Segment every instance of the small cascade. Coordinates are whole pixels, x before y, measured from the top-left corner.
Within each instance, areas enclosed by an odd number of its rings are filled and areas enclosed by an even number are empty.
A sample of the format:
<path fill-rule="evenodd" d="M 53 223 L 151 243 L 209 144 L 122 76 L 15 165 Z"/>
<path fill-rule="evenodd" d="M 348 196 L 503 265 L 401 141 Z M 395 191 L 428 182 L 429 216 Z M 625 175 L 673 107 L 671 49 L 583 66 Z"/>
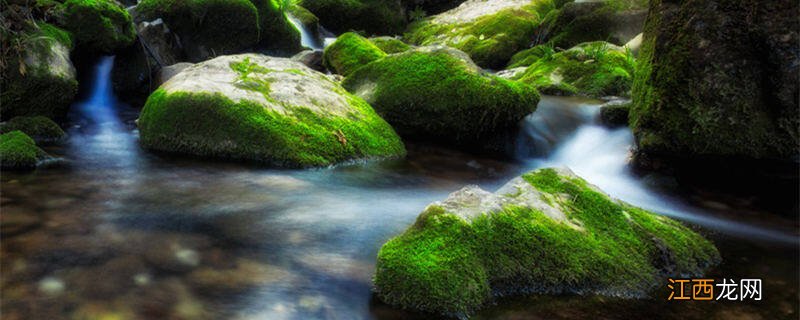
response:
<path fill-rule="evenodd" d="M 301 39 L 301 45 L 315 50 L 319 50 L 323 49 L 314 33 L 307 30 L 300 20 L 290 14 L 286 16 L 290 22 L 296 28 L 300 31 Z"/>
<path fill-rule="evenodd" d="M 795 236 L 784 234 L 754 226 L 714 217 L 701 209 L 692 207 L 673 197 L 658 193 L 629 170 L 630 149 L 634 141 L 633 136 L 628 128 L 609 129 L 596 123 L 599 106 L 597 101 L 576 101 L 572 98 L 552 97 L 543 97 L 536 112 L 524 120 L 517 146 L 517 158 L 528 163 L 527 168 L 556 167 L 567 167 L 611 196 L 643 208 L 669 216 L 712 228 L 746 236 L 790 243 L 797 240 Z"/>
<path fill-rule="evenodd" d="M 118 113 L 121 105 L 114 96 L 111 80 L 111 73 L 114 62 L 114 56 L 106 56 L 101 58 L 95 68 L 91 91 L 87 99 L 76 103 L 73 107 L 73 117 L 81 124 L 70 131 L 72 158 L 93 163 L 99 166 L 119 168 L 124 167 L 131 168 L 139 159 L 139 149 L 134 135 L 121 120 Z"/>

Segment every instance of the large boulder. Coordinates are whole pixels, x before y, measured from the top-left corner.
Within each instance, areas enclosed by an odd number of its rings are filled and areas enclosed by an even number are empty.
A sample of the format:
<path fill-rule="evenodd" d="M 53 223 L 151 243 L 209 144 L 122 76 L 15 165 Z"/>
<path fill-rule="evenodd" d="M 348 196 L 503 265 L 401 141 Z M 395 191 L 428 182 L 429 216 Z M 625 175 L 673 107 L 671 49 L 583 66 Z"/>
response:
<path fill-rule="evenodd" d="M 325 166 L 348 160 L 402 156 L 405 152 L 403 144 L 392 128 L 362 99 L 350 94 L 326 76 L 288 58 L 276 58 L 255 54 L 244 54 L 218 57 L 186 68 L 171 78 L 150 96 L 138 121 L 141 134 L 141 144 L 151 150 L 207 157 L 241 160 L 285 167 Z"/>
<path fill-rule="evenodd" d="M 552 1 L 526 0 L 468 0 L 456 8 L 411 24 L 404 36 L 405 40 L 411 43 L 419 45 L 431 45 L 440 44 L 450 46 L 466 52 L 481 67 L 494 69 L 503 67 L 515 52 L 527 48 L 536 37 L 538 28 L 546 15 L 555 8 Z"/>
<path fill-rule="evenodd" d="M 275 2 L 266 0 L 182 0 L 178 1 L 162 0 L 142 0 L 136 9 L 142 20 L 150 21 L 161 18 L 172 31 L 179 37 L 186 57 L 192 62 L 198 62 L 215 56 L 241 52 L 246 49 L 260 46 L 270 49 L 294 52 L 300 49 L 300 34 L 288 21 L 283 11 L 279 10 Z"/>
<path fill-rule="evenodd" d="M 14 50 L 19 50 L 19 54 L 14 54 L 8 57 L 8 66 L 3 69 L 2 88 L 0 95 L 0 118 L 7 119 L 17 116 L 33 116 L 38 115 L 54 118 L 63 118 L 77 92 L 78 83 L 76 79 L 76 72 L 69 57 L 72 46 L 72 38 L 69 33 L 54 26 L 40 22 L 35 26 L 30 26 L 26 32 L 14 37 L 15 43 L 20 43 L 22 47 Z"/>
<path fill-rule="evenodd" d="M 161 18 L 153 21 L 143 21 L 136 26 L 139 37 L 137 41 L 118 53 L 116 59 L 120 63 L 115 63 L 112 70 L 112 83 L 115 93 L 122 99 L 138 106 L 143 104 L 147 97 L 159 85 L 156 75 L 161 68 L 171 65 L 183 60 L 182 48 L 176 36 L 171 32 Z"/>
<path fill-rule="evenodd" d="M 131 16 L 120 4 L 113 0 L 66 0 L 63 5 L 64 11 L 65 28 L 75 35 L 77 46 L 93 52 L 110 53 L 130 45 L 137 38 Z"/>
<path fill-rule="evenodd" d="M 368 34 L 396 34 L 402 32 L 406 25 L 406 14 L 400 0 L 302 0 L 300 4 L 319 18 L 319 23 L 326 28 L 338 34 L 350 31 L 362 31 Z"/>
<path fill-rule="evenodd" d="M 517 127 L 518 121 L 534 111 L 539 99 L 538 93 L 530 86 L 483 73 L 463 52 L 448 47 L 421 47 L 398 54 L 390 55 L 361 67 L 345 78 L 342 85 L 349 91 L 365 99 L 403 136 L 473 149 L 500 150 L 488 144 L 495 138 Z"/>
<path fill-rule="evenodd" d="M 570 294 L 599 294 L 620 297 L 645 297 L 656 288 L 663 288 L 667 277 L 700 277 L 707 269 L 720 261 L 719 253 L 712 243 L 678 222 L 611 198 L 567 169 L 540 169 L 513 179 L 493 194 L 472 185 L 452 194 L 446 200 L 429 205 L 405 232 L 385 243 L 379 251 L 374 282 L 378 297 L 390 304 L 410 309 L 463 317 L 491 301 L 492 297 L 527 293 Z"/>
<path fill-rule="evenodd" d="M 579 95 L 591 97 L 618 96 L 628 96 L 632 84 L 635 65 L 635 60 L 631 53 L 611 44 L 602 41 L 598 42 L 585 43 L 565 51 L 556 52 L 546 45 L 537 46 L 530 50 L 531 56 L 537 57 L 531 65 L 522 73 L 515 77 L 518 81 L 529 84 L 537 88 L 542 93 L 554 95 Z M 545 50 L 534 50 L 543 46 Z"/>
<path fill-rule="evenodd" d="M 323 62 L 328 68 L 337 73 L 346 76 L 362 66 L 386 56 L 386 53 L 379 48 L 371 41 L 352 32 L 348 32 L 338 37 L 337 40 L 325 48 L 323 58 Z"/>
<path fill-rule="evenodd" d="M 798 101 L 800 54 L 798 50 L 800 22 L 797 17 L 798 5 L 797 1 L 775 1 L 767 5 L 757 1 L 699 1 L 673 2 L 652 0 L 645 30 L 633 91 L 633 105 L 631 109 L 631 124 L 640 153 L 679 159 L 733 158 L 796 160 L 800 149 L 800 129 Z"/>
<path fill-rule="evenodd" d="M 20 131 L 12 131 L 0 135 L 0 168 L 11 170 L 27 170 L 35 168 L 39 161 L 48 157 L 45 151 L 36 146 L 34 140 L 24 133 Z"/>

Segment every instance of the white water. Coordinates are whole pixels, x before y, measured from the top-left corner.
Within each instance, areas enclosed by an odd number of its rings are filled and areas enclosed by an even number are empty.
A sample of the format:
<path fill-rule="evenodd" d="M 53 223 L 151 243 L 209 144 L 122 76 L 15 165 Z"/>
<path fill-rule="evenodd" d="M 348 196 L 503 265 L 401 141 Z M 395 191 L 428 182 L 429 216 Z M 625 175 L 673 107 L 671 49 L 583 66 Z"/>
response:
<path fill-rule="evenodd" d="M 534 143 L 524 143 L 518 150 L 530 167 L 566 167 L 612 196 L 627 202 L 649 210 L 724 232 L 749 237 L 792 243 L 796 243 L 799 239 L 795 236 L 711 216 L 704 210 L 687 205 L 680 201 L 650 190 L 639 177 L 634 176 L 628 169 L 630 149 L 633 145 L 633 136 L 628 128 L 610 129 L 594 124 L 599 108 L 590 102 L 571 107 L 575 102 L 568 98 L 544 97 L 536 113 L 526 119 L 523 125 L 521 141 L 534 141 Z M 569 128 L 574 127 L 579 119 L 582 123 L 570 134 Z M 530 148 L 546 148 L 545 152 L 525 149 Z M 539 157 L 529 158 L 538 153 Z"/>
<path fill-rule="evenodd" d="M 306 29 L 299 19 L 291 15 L 286 15 L 291 24 L 300 31 L 301 39 L 301 45 L 315 50 L 319 50 L 323 49 L 319 42 L 313 33 Z"/>

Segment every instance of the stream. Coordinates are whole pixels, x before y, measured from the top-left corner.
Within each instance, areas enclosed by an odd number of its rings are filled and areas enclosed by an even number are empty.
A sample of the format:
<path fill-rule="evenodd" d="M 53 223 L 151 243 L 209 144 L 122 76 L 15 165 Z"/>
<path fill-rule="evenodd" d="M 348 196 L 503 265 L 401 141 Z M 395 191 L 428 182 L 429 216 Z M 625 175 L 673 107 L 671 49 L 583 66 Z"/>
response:
<path fill-rule="evenodd" d="M 475 318 L 509 319 L 614 317 L 669 318 L 797 318 L 798 249 L 797 220 L 739 201 L 712 195 L 684 197 L 666 177 L 635 175 L 626 166 L 633 139 L 629 129 L 608 129 L 594 123 L 600 101 L 575 98 L 543 97 L 538 111 L 522 121 L 515 160 L 496 160 L 441 148 L 408 143 L 408 158 L 307 170 L 280 170 L 152 154 L 140 149 L 134 122 L 139 111 L 115 100 L 108 77 L 114 58 L 104 56 L 96 67 L 93 87 L 73 106 L 67 144 L 45 148 L 63 159 L 31 173 L 2 173 L 2 313 L 6 319 L 51 319 L 108 316 L 151 318 L 277 319 L 426 319 L 429 315 L 410 313 L 385 305 L 371 295 L 371 280 L 377 251 L 385 241 L 403 231 L 426 206 L 471 183 L 492 191 L 517 175 L 539 167 L 566 166 L 615 197 L 692 224 L 718 245 L 725 262 L 710 273 L 715 278 L 763 278 L 764 301 L 719 303 L 715 302 L 665 303 L 666 292 L 655 292 L 653 299 L 631 300 L 593 296 L 530 296 L 506 299 L 481 311 Z"/>

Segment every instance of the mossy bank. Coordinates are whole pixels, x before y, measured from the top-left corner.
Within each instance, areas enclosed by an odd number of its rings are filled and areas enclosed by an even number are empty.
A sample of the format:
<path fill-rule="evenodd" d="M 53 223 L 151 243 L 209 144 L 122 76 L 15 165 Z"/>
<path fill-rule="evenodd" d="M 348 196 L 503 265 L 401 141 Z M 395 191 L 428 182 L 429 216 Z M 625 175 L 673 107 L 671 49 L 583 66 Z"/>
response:
<path fill-rule="evenodd" d="M 720 261 L 719 253 L 712 243 L 674 220 L 648 212 L 611 198 L 566 169 L 539 169 L 514 179 L 492 194 L 474 186 L 465 188 L 452 194 L 444 202 L 431 204 L 404 233 L 388 241 L 379 251 L 374 282 L 378 296 L 387 303 L 405 308 L 453 316 L 468 315 L 491 301 L 493 297 L 524 293 L 579 294 L 600 294 L 632 298 L 645 296 L 654 289 L 663 286 L 666 277 L 689 277 L 702 275 L 706 269 Z"/>
<path fill-rule="evenodd" d="M 290 59 L 275 58 L 254 54 L 217 57 L 185 69 L 165 83 L 149 97 L 139 119 L 142 145 L 152 150 L 208 157 L 249 161 L 283 167 L 323 166 L 356 159 L 398 157 L 405 155 L 403 143 L 390 126 L 362 99 L 350 94 L 326 76 Z"/>

